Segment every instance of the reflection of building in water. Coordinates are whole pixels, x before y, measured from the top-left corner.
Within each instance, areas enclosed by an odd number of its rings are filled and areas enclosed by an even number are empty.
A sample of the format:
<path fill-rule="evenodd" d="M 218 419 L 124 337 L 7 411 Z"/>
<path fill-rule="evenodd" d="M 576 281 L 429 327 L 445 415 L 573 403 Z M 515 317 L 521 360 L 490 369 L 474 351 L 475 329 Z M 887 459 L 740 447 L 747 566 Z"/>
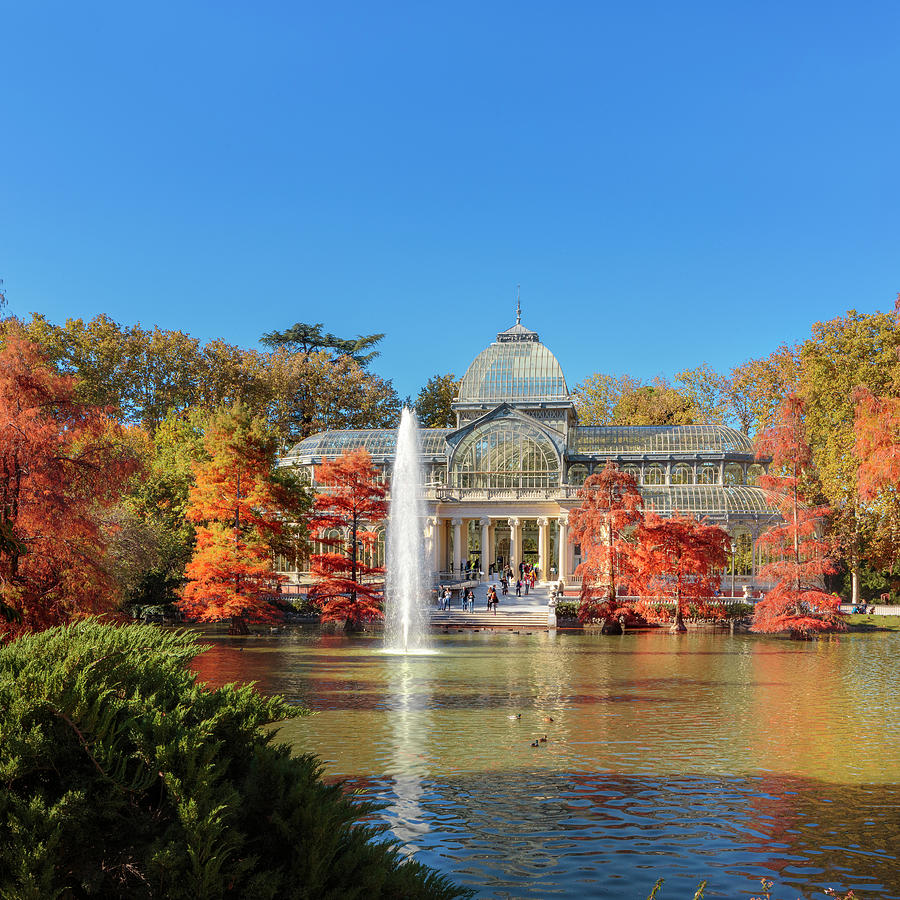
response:
<path fill-rule="evenodd" d="M 614 460 L 638 482 L 647 509 L 669 516 L 674 511 L 692 514 L 722 525 L 732 534 L 734 550 L 726 578 L 739 586 L 748 582 L 759 566 L 753 540 L 770 524 L 774 513 L 756 482 L 764 467 L 755 462 L 751 442 L 742 432 L 720 425 L 637 427 L 579 425 L 575 406 L 557 357 L 519 319 L 475 358 L 463 377 L 454 405 L 456 428 L 426 430 L 422 432 L 428 509 L 426 549 L 433 573 L 459 573 L 468 561 L 489 575 L 497 566 L 525 561 L 538 565 L 543 578 L 561 576 L 570 582 L 580 559 L 580 547 L 568 543 L 568 512 L 579 504 L 577 492 L 588 476 Z M 365 447 L 386 474 L 394 455 L 396 431 L 379 429 L 320 432 L 300 442 L 283 458 L 283 464 L 297 466 L 311 482 L 314 465 L 350 449 Z M 384 532 L 372 552 L 376 563 L 384 561 Z M 296 578 L 303 569 L 280 560 L 279 569 Z"/>

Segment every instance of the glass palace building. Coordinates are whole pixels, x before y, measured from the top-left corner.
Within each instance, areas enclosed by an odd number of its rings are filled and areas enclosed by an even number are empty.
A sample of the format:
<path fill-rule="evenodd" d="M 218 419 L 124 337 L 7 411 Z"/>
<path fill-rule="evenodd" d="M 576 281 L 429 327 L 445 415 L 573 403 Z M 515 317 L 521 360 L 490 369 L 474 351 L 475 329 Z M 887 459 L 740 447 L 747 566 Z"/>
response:
<path fill-rule="evenodd" d="M 572 584 L 581 548 L 568 540 L 568 513 L 580 504 L 577 494 L 587 477 L 612 460 L 637 480 L 646 509 L 665 515 L 688 513 L 725 527 L 732 536 L 732 556 L 723 581 L 737 587 L 749 583 L 758 567 L 754 539 L 778 517 L 756 482 L 764 467 L 755 461 L 750 439 L 739 431 L 720 425 L 637 427 L 581 425 L 559 361 L 533 331 L 518 323 L 500 334 L 468 367 L 453 405 L 456 428 L 421 430 L 428 516 L 425 525 L 426 558 L 436 580 L 452 580 L 466 574 L 466 564 L 489 579 L 500 567 L 525 561 L 538 566 L 541 579 L 562 579 Z M 281 464 L 300 467 L 312 481 L 314 466 L 349 449 L 365 448 L 389 479 L 397 433 L 392 429 L 325 431 L 295 444 Z M 282 560 L 278 567 L 293 580 L 303 580 L 303 564 L 289 566 Z M 383 562 L 384 537 L 381 529 L 371 562 Z"/>

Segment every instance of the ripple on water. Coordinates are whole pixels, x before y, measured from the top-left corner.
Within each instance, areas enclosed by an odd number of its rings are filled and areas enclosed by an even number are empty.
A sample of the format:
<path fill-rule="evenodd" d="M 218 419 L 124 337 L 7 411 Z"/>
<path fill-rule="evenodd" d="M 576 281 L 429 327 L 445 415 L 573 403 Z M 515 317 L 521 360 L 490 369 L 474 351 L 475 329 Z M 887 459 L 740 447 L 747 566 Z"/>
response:
<path fill-rule="evenodd" d="M 709 897 L 751 896 L 763 876 L 775 879 L 782 900 L 819 896 L 824 886 L 856 890 L 863 900 L 898 898 L 900 731 L 898 654 L 900 635 L 849 636 L 807 644 L 744 636 L 629 635 L 619 639 L 469 634 L 437 639 L 433 658 L 388 658 L 371 639 L 301 637 L 275 640 L 223 641 L 194 664 L 210 683 L 255 680 L 261 689 L 316 708 L 317 716 L 285 723 L 280 738 L 324 758 L 329 777 L 342 777 L 387 805 L 380 818 L 415 857 L 490 896 L 646 897 L 656 877 L 667 877 L 666 897 L 691 896 L 701 878 L 710 879 Z"/>

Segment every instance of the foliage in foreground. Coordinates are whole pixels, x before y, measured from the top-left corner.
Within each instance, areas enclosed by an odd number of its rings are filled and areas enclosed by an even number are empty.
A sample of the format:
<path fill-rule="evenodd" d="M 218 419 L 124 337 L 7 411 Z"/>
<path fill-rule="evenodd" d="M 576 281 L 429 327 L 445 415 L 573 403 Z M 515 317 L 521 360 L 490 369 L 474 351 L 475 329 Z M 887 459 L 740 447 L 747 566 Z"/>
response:
<path fill-rule="evenodd" d="M 112 627 L 86 621 L 21 638 L 0 650 L 0 879 L 0 897 L 45 898 L 72 896 L 297 898 L 340 897 L 455 897 L 468 895 L 420 864 L 402 860 L 395 846 L 376 840 L 381 828 L 354 824 L 375 807 L 350 801 L 339 787 L 322 784 L 318 761 L 309 755 L 294 757 L 261 726 L 300 714 L 279 698 L 263 698 L 250 687 L 207 690 L 187 667 L 199 648 L 192 637 L 143 626 Z"/>
<path fill-rule="evenodd" d="M 762 889 L 762 893 L 760 897 L 751 897 L 750 900 L 772 900 L 770 893 L 775 883 L 765 878 L 760 879 Z M 839 893 L 833 889 L 826 888 L 825 893 L 830 897 L 834 897 L 838 900 L 852 900 L 856 897 L 855 892 L 851 890 L 845 894 Z M 660 878 L 656 882 L 647 900 L 656 900 L 664 883 L 664 879 Z M 708 882 L 701 882 L 693 896 L 693 900 L 701 900 L 705 895 L 705 889 Z"/>

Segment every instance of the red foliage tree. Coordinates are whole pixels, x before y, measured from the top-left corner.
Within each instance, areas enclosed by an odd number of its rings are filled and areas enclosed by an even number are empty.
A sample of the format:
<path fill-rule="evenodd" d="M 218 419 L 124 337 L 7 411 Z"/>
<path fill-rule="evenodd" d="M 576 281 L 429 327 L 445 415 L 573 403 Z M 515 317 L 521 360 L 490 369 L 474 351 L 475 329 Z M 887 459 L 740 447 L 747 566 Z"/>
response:
<path fill-rule="evenodd" d="M 570 534 L 569 542 L 581 544 L 582 561 L 574 574 L 582 576 L 581 599 L 579 610 L 579 621 L 593 621 L 628 613 L 625 608 L 620 609 L 617 600 L 618 590 L 633 573 L 631 557 L 635 543 L 630 535 L 642 519 L 643 501 L 634 478 L 623 472 L 609 460 L 604 469 L 588 478 L 578 494 L 582 505 L 569 513 Z"/>
<path fill-rule="evenodd" d="M 0 620 L 0 632 L 9 637 L 25 631 L 38 630 L 82 616 L 112 611 L 117 604 L 117 587 L 104 565 L 105 544 L 97 513 L 119 500 L 137 466 L 135 457 L 126 451 L 122 430 L 105 411 L 76 401 L 74 379 L 53 372 L 36 347 L 14 327 L 9 326 L 0 355 Z"/>
<path fill-rule="evenodd" d="M 900 398 L 890 397 L 876 397 L 866 387 L 860 387 L 855 394 L 855 441 L 856 454 L 859 461 L 858 488 L 860 498 L 865 502 L 873 501 L 884 491 L 896 492 L 900 484 Z"/>
<path fill-rule="evenodd" d="M 720 586 L 720 572 L 725 567 L 731 539 L 721 527 L 702 523 L 690 516 L 661 517 L 649 512 L 637 532 L 637 540 L 632 557 L 635 570 L 631 588 L 641 597 L 635 609 L 649 621 L 672 621 L 671 631 L 686 632 L 684 621 L 685 606 L 692 606 L 697 616 L 724 618 L 724 606 L 711 602 Z"/>
<path fill-rule="evenodd" d="M 231 617 L 233 632 L 247 633 L 247 622 L 272 622 L 281 616 L 271 600 L 281 579 L 273 570 L 273 550 L 302 513 L 304 495 L 293 483 L 284 479 L 274 469 L 277 442 L 261 420 L 252 417 L 239 403 L 213 417 L 204 432 L 204 447 L 207 458 L 195 465 L 195 483 L 191 488 L 186 517 L 198 524 L 196 545 L 192 561 L 186 566 L 187 583 L 182 590 L 179 605 L 187 618 L 203 621 L 216 621 Z"/>
<path fill-rule="evenodd" d="M 315 480 L 329 489 L 316 495 L 313 506 L 314 512 L 310 522 L 310 530 L 324 546 L 333 548 L 331 552 L 311 555 L 311 572 L 316 581 L 316 595 L 322 604 L 322 620 L 327 621 L 343 621 L 347 629 L 358 628 L 363 622 L 383 617 L 383 610 L 380 598 L 384 583 L 363 580 L 382 573 L 384 568 L 369 566 L 363 560 L 361 551 L 374 545 L 375 534 L 370 528 L 386 517 L 385 488 L 375 482 L 378 472 L 366 450 L 347 451 L 339 459 L 325 461 L 315 469 Z M 327 532 L 336 530 L 340 536 L 327 536 Z"/>
<path fill-rule="evenodd" d="M 777 504 L 783 520 L 782 524 L 774 526 L 759 537 L 757 544 L 767 552 L 772 561 L 761 568 L 761 576 L 777 581 L 776 585 L 755 607 L 752 630 L 769 633 L 788 631 L 795 636 L 804 636 L 817 631 L 840 630 L 845 628 L 840 611 L 840 599 L 824 590 L 824 576 L 835 572 L 827 542 L 818 535 L 817 527 L 828 515 L 828 507 L 809 507 L 804 504 L 801 484 L 805 469 L 811 464 L 811 453 L 804 434 L 803 415 L 804 403 L 796 394 L 790 394 L 780 407 L 775 423 L 759 436 L 757 448 L 757 459 L 771 458 L 771 468 L 783 473 L 779 475 L 770 473 L 760 478 L 760 484 Z"/>

